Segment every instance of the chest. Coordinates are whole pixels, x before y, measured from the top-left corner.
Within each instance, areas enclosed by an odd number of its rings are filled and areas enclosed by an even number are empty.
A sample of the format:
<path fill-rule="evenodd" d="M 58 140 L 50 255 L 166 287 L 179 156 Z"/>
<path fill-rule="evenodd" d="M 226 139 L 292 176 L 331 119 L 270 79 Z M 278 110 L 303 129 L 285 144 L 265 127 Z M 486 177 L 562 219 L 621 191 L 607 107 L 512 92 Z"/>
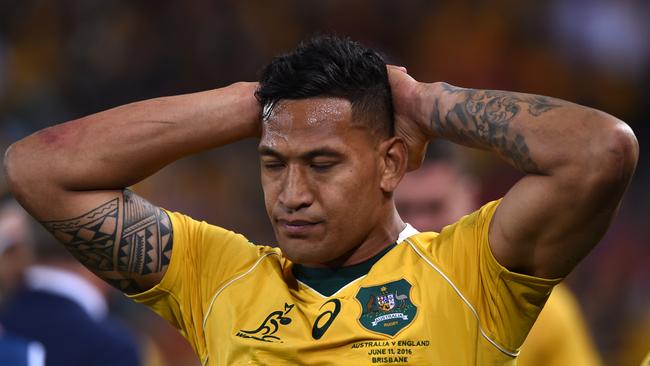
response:
<path fill-rule="evenodd" d="M 205 328 L 206 340 L 213 364 L 272 364 L 276 363 L 309 364 L 419 364 L 465 364 L 475 357 L 478 341 L 478 320 L 453 287 L 434 271 L 401 269 L 376 271 L 352 282 L 331 297 L 325 297 L 304 285 L 288 282 L 281 271 L 267 271 L 244 278 L 223 291 L 215 301 Z"/>

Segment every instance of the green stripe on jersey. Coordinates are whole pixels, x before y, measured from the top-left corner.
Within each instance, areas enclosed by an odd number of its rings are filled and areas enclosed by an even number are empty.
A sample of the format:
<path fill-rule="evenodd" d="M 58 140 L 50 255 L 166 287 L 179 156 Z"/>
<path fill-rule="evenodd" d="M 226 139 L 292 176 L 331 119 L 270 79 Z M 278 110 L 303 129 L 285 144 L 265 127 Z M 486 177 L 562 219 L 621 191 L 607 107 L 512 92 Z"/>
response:
<path fill-rule="evenodd" d="M 384 249 L 379 253 L 370 259 L 364 262 L 346 267 L 330 268 L 309 267 L 295 263 L 292 270 L 295 278 L 304 283 L 313 289 L 326 296 L 331 296 L 347 284 L 356 279 L 367 274 L 375 263 L 393 248 L 397 244 L 393 243 Z"/>

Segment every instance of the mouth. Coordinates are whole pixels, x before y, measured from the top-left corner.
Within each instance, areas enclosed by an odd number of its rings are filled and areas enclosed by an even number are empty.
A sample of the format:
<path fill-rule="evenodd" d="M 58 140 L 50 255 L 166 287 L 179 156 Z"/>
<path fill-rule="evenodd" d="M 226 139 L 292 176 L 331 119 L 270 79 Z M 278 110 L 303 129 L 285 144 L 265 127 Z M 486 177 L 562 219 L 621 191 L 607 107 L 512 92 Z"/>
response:
<path fill-rule="evenodd" d="M 323 222 L 322 220 L 308 220 L 290 219 L 292 220 L 284 219 L 278 219 L 277 222 L 280 229 L 283 233 L 290 237 L 303 237 L 309 234 L 318 228 Z"/>

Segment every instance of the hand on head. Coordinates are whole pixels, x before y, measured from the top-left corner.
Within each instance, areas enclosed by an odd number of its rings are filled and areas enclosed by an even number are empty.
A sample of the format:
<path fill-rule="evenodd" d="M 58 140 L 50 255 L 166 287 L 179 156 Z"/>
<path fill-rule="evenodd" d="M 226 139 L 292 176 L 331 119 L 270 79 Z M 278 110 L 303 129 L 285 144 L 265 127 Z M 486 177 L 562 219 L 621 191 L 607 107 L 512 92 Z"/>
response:
<path fill-rule="evenodd" d="M 402 138 L 405 142 L 407 146 L 409 155 L 408 164 L 408 171 L 416 170 L 422 163 L 425 153 L 427 144 L 431 138 L 427 121 L 419 112 L 423 108 L 418 103 L 419 99 L 418 96 L 423 90 L 420 83 L 408 74 L 406 68 L 393 65 L 388 65 L 388 75 L 391 88 L 395 120 L 395 129 L 396 135 Z"/>

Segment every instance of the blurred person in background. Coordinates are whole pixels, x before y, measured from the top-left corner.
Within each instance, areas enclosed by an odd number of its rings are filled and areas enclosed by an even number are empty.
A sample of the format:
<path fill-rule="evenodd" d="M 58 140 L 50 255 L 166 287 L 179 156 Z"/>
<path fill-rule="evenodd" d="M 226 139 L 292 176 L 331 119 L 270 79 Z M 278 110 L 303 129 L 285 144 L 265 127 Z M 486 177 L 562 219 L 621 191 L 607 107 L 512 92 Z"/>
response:
<path fill-rule="evenodd" d="M 388 67 L 377 53 L 348 40 L 320 37 L 304 43 L 291 53 L 272 60 L 258 83 L 237 83 L 218 89 L 133 103 L 43 130 L 12 145 L 4 159 L 9 183 L 19 201 L 83 263 L 103 279 L 163 315 L 187 337 L 204 364 L 231 364 L 235 362 L 334 362 L 354 364 L 394 362 L 456 364 L 511 364 L 553 287 L 598 243 L 613 217 L 636 166 L 638 151 L 636 139 L 626 124 L 605 113 L 557 99 L 513 92 L 459 88 L 443 83 L 420 84 L 400 68 Z M 260 135 L 261 174 L 266 206 L 281 249 L 253 245 L 242 235 L 162 209 L 127 188 L 179 158 Z M 436 138 L 490 150 L 526 174 L 501 200 L 494 201 L 438 233 L 416 233 L 398 217 L 392 195 L 407 169 L 417 169 L 427 142 Z M 400 339 L 402 348 L 393 348 L 387 338 Z"/>
<path fill-rule="evenodd" d="M 430 144 L 422 166 L 417 170 L 406 174 L 396 191 L 395 199 L 398 211 L 403 219 L 420 231 L 442 232 L 443 227 L 452 224 L 480 207 L 481 183 L 471 171 L 466 160 L 457 146 L 441 141 Z M 562 283 L 555 287 L 521 348 L 517 363 L 521 366 L 561 366 L 565 365 L 586 366 L 596 366 L 602 364 L 587 329 L 578 304 L 568 287 Z"/>
<path fill-rule="evenodd" d="M 0 329 L 0 365 L 7 366 L 45 366 L 45 353 L 41 344 L 34 341 L 28 341 L 21 338 L 5 334 Z"/>
<path fill-rule="evenodd" d="M 28 218 L 23 209 L 8 196 L 0 197 L 0 253 L 2 261 L 0 268 L 0 309 L 23 283 L 24 275 L 27 268 L 33 261 L 33 255 L 28 243 L 31 239 L 30 230 L 28 226 Z"/>
<path fill-rule="evenodd" d="M 19 214 L 24 211 L 17 205 L 13 206 L 7 206 L 0 201 L 0 313 L 5 302 L 21 284 L 24 271 L 31 260 L 31 255 L 21 234 L 25 232 L 25 220 L 21 220 Z M 13 366 L 45 366 L 45 352 L 41 343 L 16 336 L 5 329 L 0 321 L 0 365 Z"/>
<path fill-rule="evenodd" d="M 9 294 L 0 308 L 0 322 L 6 331 L 14 335 L 38 341 L 45 348 L 47 366 L 62 366 L 113 365 L 136 366 L 141 365 L 135 340 L 128 331 L 107 316 L 108 308 L 105 297 L 108 286 L 100 281 L 51 238 L 49 234 L 39 225 L 10 197 L 2 201 L 0 208 L 0 226 L 3 240 L 11 240 L 14 252 L 9 265 L 0 267 L 3 279 L 3 291 L 7 290 Z"/>

